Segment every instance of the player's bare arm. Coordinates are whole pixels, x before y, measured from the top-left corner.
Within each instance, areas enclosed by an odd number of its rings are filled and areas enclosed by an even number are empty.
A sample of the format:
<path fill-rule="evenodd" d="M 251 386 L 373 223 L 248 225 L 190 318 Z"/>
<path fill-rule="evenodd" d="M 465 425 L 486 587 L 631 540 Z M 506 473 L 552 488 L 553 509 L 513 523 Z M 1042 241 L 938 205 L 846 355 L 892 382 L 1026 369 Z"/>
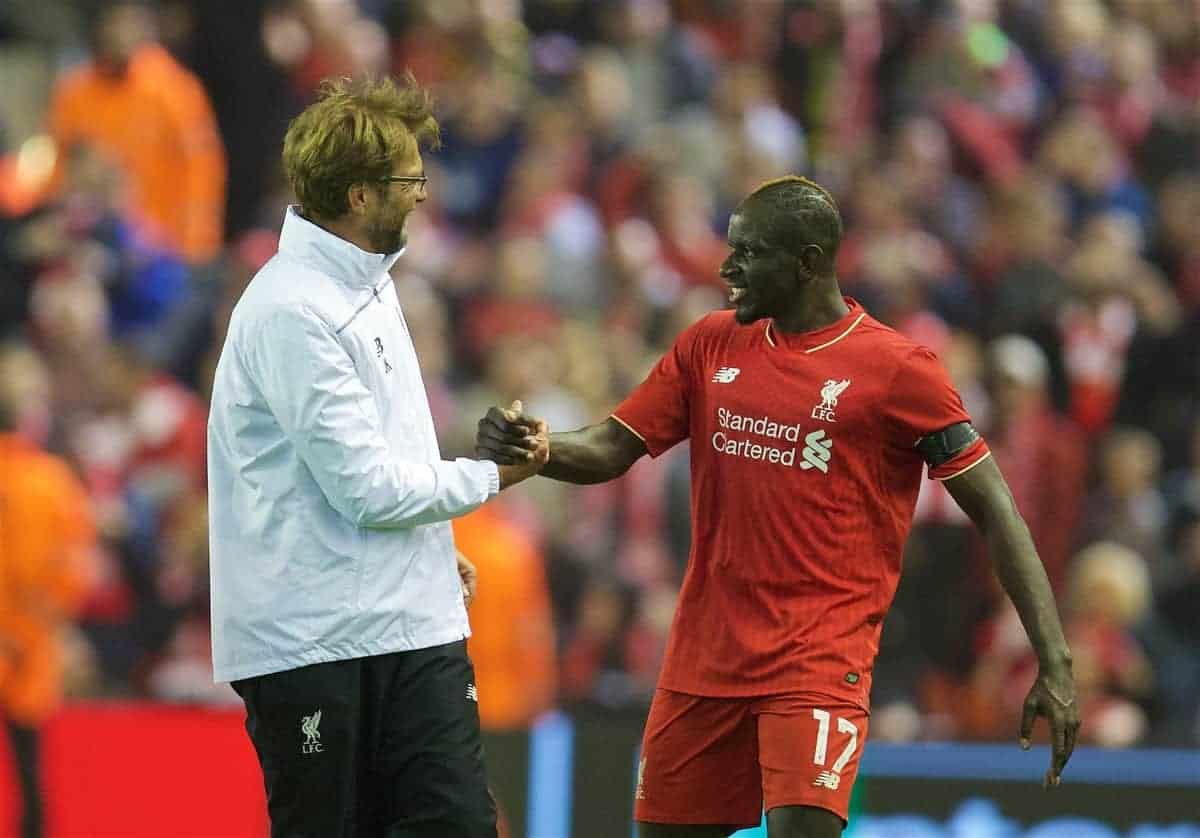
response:
<path fill-rule="evenodd" d="M 570 432 L 549 435 L 549 459 L 539 473 L 543 476 L 566 482 L 585 484 L 604 482 L 624 474 L 633 463 L 647 452 L 645 443 L 624 425 L 610 417 L 606 421 Z M 492 407 L 477 426 L 476 457 L 494 460 L 503 468 L 509 464 L 521 463 L 534 445 L 541 421 L 517 411 Z"/>
<path fill-rule="evenodd" d="M 947 490 L 985 536 L 992 561 L 1002 585 L 1014 604 L 1039 661 L 1038 675 L 1024 703 L 1020 727 L 1020 742 L 1027 749 L 1037 715 L 1046 717 L 1052 734 L 1052 760 L 1044 780 L 1045 788 L 1057 786 L 1075 745 L 1080 722 L 1069 648 L 1065 639 L 1048 579 L 1025 522 L 1020 515 L 1004 478 L 993 460 L 989 457 L 963 473 L 946 481 Z"/>
<path fill-rule="evenodd" d="M 570 432 L 551 435 L 552 452 L 550 459 L 540 473 L 544 476 L 567 482 L 583 484 L 605 482 L 624 474 L 647 450 L 644 442 L 623 424 L 611 417 L 601 423 Z"/>

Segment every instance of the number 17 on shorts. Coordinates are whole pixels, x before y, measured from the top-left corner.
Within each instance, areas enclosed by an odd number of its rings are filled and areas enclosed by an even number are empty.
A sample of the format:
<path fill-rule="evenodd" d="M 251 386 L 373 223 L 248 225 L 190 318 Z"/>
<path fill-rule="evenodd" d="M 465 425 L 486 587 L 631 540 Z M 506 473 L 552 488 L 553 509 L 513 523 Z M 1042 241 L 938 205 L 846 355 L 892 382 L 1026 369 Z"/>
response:
<path fill-rule="evenodd" d="M 868 726 L 867 712 L 854 705 L 814 701 L 812 696 L 779 696 L 736 698 L 711 698 L 657 690 L 647 721 L 635 795 L 635 819 L 647 822 L 758 825 L 762 810 L 791 805 L 812 806 L 830 811 L 845 820 Z"/>

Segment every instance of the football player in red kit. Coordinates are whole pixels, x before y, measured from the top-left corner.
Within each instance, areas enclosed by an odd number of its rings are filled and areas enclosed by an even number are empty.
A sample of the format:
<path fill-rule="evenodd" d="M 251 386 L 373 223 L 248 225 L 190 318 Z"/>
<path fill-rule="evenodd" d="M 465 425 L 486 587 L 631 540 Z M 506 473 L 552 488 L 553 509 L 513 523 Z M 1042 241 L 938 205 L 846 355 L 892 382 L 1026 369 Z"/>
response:
<path fill-rule="evenodd" d="M 1048 718 L 1053 754 L 1044 784 L 1056 786 L 1074 745 L 1079 722 L 1069 653 L 1043 566 L 1004 480 L 934 353 L 881 324 L 840 291 L 833 264 L 843 227 L 835 202 L 823 187 L 791 175 L 766 183 L 740 203 L 728 226 L 729 254 L 721 269 L 734 309 L 711 313 L 683 332 L 638 388 L 603 423 L 550 437 L 551 456 L 541 475 L 579 484 L 616 478 L 647 452 L 655 457 L 684 439 L 691 443 L 692 548 L 662 670 L 645 729 L 634 811 L 643 838 L 721 836 L 758 823 L 765 804 L 770 838 L 834 838 L 841 833 L 868 726 L 871 675 L 884 616 L 894 596 L 923 469 L 941 481 L 985 536 L 1000 580 L 1016 606 L 1041 666 L 1024 706 L 1019 738 L 1026 747 L 1037 715 Z M 478 425 L 478 454 L 504 463 L 523 459 L 536 419 L 494 407 Z"/>

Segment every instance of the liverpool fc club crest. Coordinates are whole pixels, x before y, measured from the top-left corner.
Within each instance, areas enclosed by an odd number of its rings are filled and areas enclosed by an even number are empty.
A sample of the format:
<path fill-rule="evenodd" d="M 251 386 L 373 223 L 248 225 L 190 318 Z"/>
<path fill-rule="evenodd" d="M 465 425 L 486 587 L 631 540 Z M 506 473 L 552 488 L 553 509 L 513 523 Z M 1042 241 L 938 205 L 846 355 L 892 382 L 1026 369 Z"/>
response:
<path fill-rule="evenodd" d="M 302 745 L 302 753 L 307 754 L 322 752 L 321 735 L 319 729 L 322 713 L 318 708 L 313 714 L 302 718 L 301 725 L 301 732 L 306 737 Z"/>
<path fill-rule="evenodd" d="M 835 422 L 835 409 L 838 403 L 838 397 L 847 389 L 851 382 L 848 378 L 838 381 L 834 379 L 828 379 L 821 389 L 821 402 L 812 409 L 811 418 L 829 422 Z"/>

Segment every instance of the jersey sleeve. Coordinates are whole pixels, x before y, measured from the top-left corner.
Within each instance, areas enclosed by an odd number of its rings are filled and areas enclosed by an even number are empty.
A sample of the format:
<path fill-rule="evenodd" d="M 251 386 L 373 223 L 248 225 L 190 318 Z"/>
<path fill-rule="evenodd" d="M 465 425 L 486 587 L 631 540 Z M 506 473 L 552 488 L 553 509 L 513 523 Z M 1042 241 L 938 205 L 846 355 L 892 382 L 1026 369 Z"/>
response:
<path fill-rule="evenodd" d="M 683 332 L 668 351 L 656 363 L 646 378 L 613 412 L 613 417 L 645 442 L 649 455 L 656 457 L 689 436 L 690 420 L 690 407 L 693 396 L 693 372 L 696 343 L 703 320 Z"/>
<path fill-rule="evenodd" d="M 934 353 L 927 348 L 918 346 L 912 349 L 901 363 L 891 386 L 885 409 L 895 446 L 912 448 L 927 434 L 935 433 L 953 425 L 972 421 L 946 371 Z M 945 480 L 962 473 L 987 457 L 990 453 L 984 440 L 980 438 L 948 460 L 929 469 L 929 476 L 936 480 Z"/>

